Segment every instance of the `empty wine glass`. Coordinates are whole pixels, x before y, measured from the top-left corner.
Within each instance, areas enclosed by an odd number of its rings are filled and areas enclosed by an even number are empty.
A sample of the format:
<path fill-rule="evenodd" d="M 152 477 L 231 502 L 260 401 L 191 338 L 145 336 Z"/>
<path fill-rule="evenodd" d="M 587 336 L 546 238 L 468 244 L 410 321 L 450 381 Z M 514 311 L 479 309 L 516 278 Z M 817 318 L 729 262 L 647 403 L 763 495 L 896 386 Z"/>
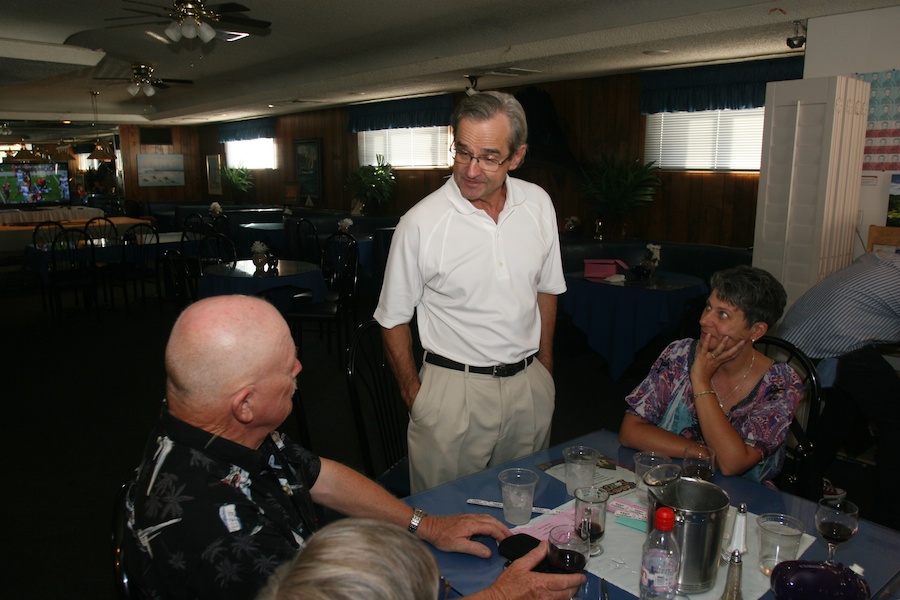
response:
<path fill-rule="evenodd" d="M 819 501 L 815 516 L 816 528 L 828 544 L 828 556 L 827 563 L 834 564 L 834 555 L 837 544 L 847 541 L 858 531 L 858 507 L 852 502 L 845 500 L 836 501 L 824 498 Z"/>

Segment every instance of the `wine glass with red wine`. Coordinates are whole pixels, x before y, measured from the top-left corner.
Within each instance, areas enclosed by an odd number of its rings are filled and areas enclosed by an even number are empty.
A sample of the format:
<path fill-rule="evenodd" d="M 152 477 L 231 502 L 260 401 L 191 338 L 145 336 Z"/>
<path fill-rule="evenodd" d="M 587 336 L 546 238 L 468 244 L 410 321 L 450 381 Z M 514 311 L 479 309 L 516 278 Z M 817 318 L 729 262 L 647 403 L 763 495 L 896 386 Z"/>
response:
<path fill-rule="evenodd" d="M 590 550 L 589 540 L 582 539 L 578 530 L 572 525 L 558 525 L 550 530 L 548 538 L 549 544 L 548 561 L 555 568 L 566 573 L 577 573 L 585 568 Z"/>
<path fill-rule="evenodd" d="M 837 545 L 850 539 L 858 531 L 858 507 L 853 503 L 846 500 L 837 501 L 823 498 L 819 502 L 815 517 L 816 526 L 818 531 L 828 544 L 828 556 L 827 563 L 834 564 L 834 554 Z"/>
<path fill-rule="evenodd" d="M 716 454 L 714 450 L 707 446 L 698 444 L 687 447 L 684 451 L 683 456 L 683 472 L 684 476 L 710 481 L 715 473 L 715 462 Z"/>

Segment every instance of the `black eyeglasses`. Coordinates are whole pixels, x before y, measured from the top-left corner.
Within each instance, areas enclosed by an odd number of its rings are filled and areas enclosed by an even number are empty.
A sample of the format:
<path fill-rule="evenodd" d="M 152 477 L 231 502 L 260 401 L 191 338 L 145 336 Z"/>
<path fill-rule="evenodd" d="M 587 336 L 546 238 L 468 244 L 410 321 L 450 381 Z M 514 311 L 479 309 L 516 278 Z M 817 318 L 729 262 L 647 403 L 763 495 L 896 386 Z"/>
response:
<path fill-rule="evenodd" d="M 450 153 L 453 158 L 455 163 L 462 165 L 468 165 L 474 160 L 484 172 L 494 172 L 498 171 L 500 167 L 511 158 L 512 154 L 501 160 L 488 156 L 476 156 L 470 152 L 454 147 L 450 147 Z"/>

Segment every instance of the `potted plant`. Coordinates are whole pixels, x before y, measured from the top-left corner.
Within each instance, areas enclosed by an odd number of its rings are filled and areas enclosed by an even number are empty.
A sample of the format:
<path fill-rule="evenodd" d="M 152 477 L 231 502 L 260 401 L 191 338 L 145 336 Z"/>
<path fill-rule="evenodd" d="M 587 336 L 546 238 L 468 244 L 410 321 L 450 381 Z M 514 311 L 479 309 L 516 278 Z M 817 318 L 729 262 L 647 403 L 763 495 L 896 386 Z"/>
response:
<path fill-rule="evenodd" d="M 653 161 L 645 163 L 638 159 L 630 159 L 612 154 L 600 155 L 597 161 L 582 166 L 581 190 L 586 200 L 591 204 L 598 219 L 598 232 L 603 219 L 610 217 L 618 218 L 639 206 L 652 202 L 654 194 L 660 185 L 658 174 L 659 169 Z"/>
<path fill-rule="evenodd" d="M 357 201 L 367 204 L 374 213 L 383 208 L 391 201 L 396 183 L 392 165 L 386 162 L 384 155 L 376 155 L 377 165 L 361 165 L 356 172 L 350 175 L 346 183 L 345 187 Z"/>
<path fill-rule="evenodd" d="M 247 198 L 250 192 L 254 187 L 254 178 L 252 172 L 247 168 L 243 167 L 231 168 L 223 166 L 221 170 L 223 186 L 231 190 L 233 195 L 237 198 Z"/>

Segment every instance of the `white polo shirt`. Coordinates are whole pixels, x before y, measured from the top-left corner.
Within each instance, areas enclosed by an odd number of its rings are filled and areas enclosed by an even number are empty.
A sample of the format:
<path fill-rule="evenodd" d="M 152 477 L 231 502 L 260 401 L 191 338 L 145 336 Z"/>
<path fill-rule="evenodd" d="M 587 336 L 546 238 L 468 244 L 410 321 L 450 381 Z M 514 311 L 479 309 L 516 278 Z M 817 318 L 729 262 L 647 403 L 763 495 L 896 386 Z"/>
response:
<path fill-rule="evenodd" d="M 465 364 L 476 366 L 515 363 L 536 352 L 539 346 L 541 325 L 537 302 L 537 292 L 558 295 L 566 290 L 561 262 L 555 209 L 547 193 L 539 186 L 506 176 L 507 200 L 496 224 L 485 211 L 476 208 L 461 195 L 453 179 L 415 205 L 400 220 L 393 237 L 380 298 L 374 317 L 383 327 L 390 328 L 410 322 L 415 310 L 422 345 L 427 350 Z"/>

